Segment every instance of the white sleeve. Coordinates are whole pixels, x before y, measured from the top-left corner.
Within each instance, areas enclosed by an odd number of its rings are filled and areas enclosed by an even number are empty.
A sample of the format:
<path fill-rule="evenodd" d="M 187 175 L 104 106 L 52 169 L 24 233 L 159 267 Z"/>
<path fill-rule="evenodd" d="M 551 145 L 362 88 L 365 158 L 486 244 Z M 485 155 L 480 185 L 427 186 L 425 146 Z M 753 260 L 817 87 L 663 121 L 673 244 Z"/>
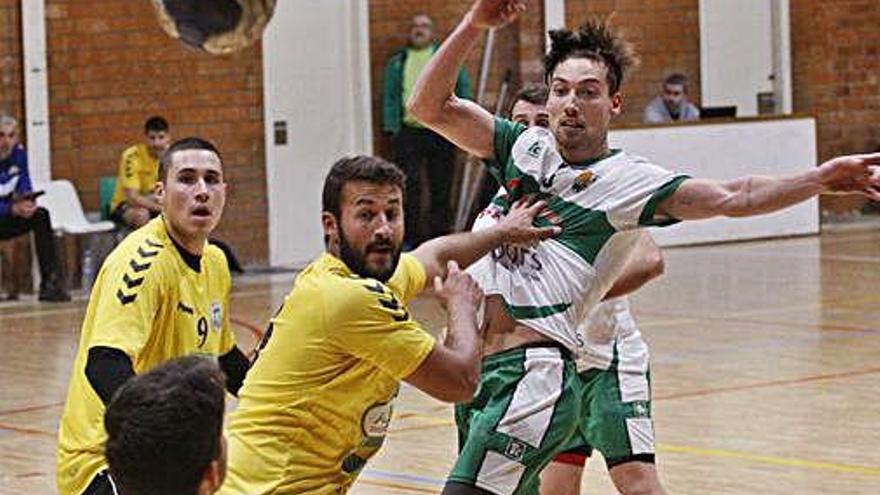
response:
<path fill-rule="evenodd" d="M 630 230 L 644 226 L 667 226 L 678 222 L 678 219 L 658 216 L 656 212 L 657 205 L 678 189 L 678 188 L 689 176 L 667 170 L 637 157 L 632 157 L 623 169 L 618 170 L 615 179 L 614 197 L 607 211 L 608 221 L 618 231 Z"/>

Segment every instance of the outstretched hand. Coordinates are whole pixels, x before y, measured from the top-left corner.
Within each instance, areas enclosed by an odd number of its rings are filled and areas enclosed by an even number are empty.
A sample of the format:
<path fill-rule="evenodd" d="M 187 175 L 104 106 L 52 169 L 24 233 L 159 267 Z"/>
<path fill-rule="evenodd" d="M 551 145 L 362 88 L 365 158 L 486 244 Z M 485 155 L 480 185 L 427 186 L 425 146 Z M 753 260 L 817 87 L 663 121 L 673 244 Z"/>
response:
<path fill-rule="evenodd" d="M 537 201 L 532 203 L 524 198 L 513 204 L 506 216 L 501 219 L 497 226 L 502 232 L 506 244 L 533 245 L 543 240 L 557 236 L 563 230 L 559 226 L 543 227 L 533 227 L 534 220 L 547 206 L 546 201 Z"/>
<path fill-rule="evenodd" d="M 818 171 L 821 182 L 826 189 L 831 192 L 860 193 L 875 201 L 880 201 L 880 153 L 843 156 L 834 158 L 820 165 Z"/>
<path fill-rule="evenodd" d="M 526 9 L 526 0 L 477 0 L 473 5 L 469 13 L 470 21 L 474 27 L 485 29 L 500 28 L 516 19 L 517 16 Z"/>

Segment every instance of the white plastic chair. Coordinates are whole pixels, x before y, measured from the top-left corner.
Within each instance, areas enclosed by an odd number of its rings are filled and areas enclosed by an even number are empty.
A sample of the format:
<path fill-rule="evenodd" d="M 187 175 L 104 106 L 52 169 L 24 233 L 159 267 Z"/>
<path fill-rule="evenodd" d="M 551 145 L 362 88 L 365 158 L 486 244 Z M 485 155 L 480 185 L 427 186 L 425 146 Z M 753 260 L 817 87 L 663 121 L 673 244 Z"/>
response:
<path fill-rule="evenodd" d="M 49 211 L 53 228 L 57 233 L 73 235 L 87 235 L 112 231 L 116 225 L 111 221 L 90 222 L 86 217 L 74 185 L 68 180 L 55 180 L 42 186 L 45 193 L 37 199 L 37 203 Z"/>
<path fill-rule="evenodd" d="M 94 239 L 96 234 L 111 232 L 115 229 L 115 224 L 111 221 L 104 221 L 92 222 L 87 219 L 75 188 L 71 182 L 66 180 L 55 180 L 35 188 L 44 190 L 45 194 L 37 198 L 37 204 L 47 209 L 49 213 L 53 229 L 56 235 L 89 235 L 87 249 L 83 251 L 82 268 L 88 262 L 90 266 L 91 273 L 88 277 L 84 277 L 83 289 L 88 291 L 99 266 L 101 262 L 95 259 Z M 91 253 L 92 258 L 87 261 L 86 252 Z"/>

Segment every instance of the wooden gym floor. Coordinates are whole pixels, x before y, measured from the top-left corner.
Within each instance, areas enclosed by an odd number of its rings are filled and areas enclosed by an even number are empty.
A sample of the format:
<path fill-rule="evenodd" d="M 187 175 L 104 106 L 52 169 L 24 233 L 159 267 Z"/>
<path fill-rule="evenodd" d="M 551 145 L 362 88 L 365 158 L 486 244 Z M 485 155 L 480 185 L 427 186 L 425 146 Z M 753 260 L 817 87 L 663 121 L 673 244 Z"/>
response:
<path fill-rule="evenodd" d="M 880 316 L 880 232 L 876 229 L 822 234 L 818 237 L 666 250 L 667 274 L 633 297 L 636 316 L 652 350 L 655 424 L 660 474 L 670 494 L 880 494 Z M 54 494 L 54 450 L 56 431 L 85 303 L 81 300 L 67 304 L 3 303 L 0 312 L 0 494 Z M 382 451 L 370 462 L 352 492 L 359 495 L 437 493 L 454 458 L 455 438 L 451 409 L 404 384 L 389 436 Z M 250 327 L 262 328 L 291 286 L 292 275 L 251 275 L 236 279 L 231 308 L 242 347 L 249 349 L 255 343 Z M 592 460 L 583 481 L 585 495 L 616 494 L 599 459 Z M 432 300 L 419 299 L 410 306 L 432 331 L 441 327 L 444 317 Z"/>

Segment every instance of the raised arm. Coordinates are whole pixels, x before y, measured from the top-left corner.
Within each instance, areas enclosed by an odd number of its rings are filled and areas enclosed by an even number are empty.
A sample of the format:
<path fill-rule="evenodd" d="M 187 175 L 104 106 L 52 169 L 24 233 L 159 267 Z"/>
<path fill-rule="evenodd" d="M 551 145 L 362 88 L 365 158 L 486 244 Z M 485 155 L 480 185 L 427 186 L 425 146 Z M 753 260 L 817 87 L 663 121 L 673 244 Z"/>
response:
<path fill-rule="evenodd" d="M 759 215 L 781 210 L 824 192 L 861 193 L 876 201 L 880 199 L 880 152 L 872 154 L 845 156 L 834 158 L 807 172 L 785 177 L 750 176 L 728 181 L 719 181 L 700 179 L 687 180 L 672 194 L 658 205 L 657 214 L 683 220 L 708 218 L 717 216 L 740 217 Z"/>
<path fill-rule="evenodd" d="M 556 236 L 562 231 L 559 227 L 547 227 L 539 228 L 532 225 L 534 219 L 546 206 L 545 202 L 539 201 L 531 205 L 521 201 L 515 204 L 506 216 L 492 227 L 477 231 L 453 234 L 433 239 L 421 245 L 411 253 L 424 265 L 428 281 L 437 276 L 444 277 L 448 261 L 454 261 L 464 268 L 472 264 L 496 248 L 504 244 L 530 244 Z"/>
<path fill-rule="evenodd" d="M 442 135 L 462 149 L 482 159 L 492 158 L 494 151 L 494 120 L 493 115 L 474 102 L 457 97 L 454 91 L 459 72 L 472 48 L 487 30 L 503 26 L 513 20 L 525 7 L 524 0 L 478 0 L 434 55 L 421 74 L 407 104 L 409 112 L 426 126 Z"/>

